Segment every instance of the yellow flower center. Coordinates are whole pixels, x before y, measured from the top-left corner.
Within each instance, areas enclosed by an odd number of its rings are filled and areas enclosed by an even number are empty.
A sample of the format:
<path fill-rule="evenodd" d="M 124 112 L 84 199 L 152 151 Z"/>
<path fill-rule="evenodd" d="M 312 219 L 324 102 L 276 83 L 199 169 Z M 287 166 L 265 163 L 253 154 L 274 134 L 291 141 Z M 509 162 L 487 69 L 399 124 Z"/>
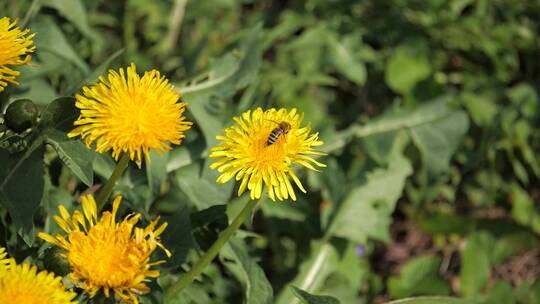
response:
<path fill-rule="evenodd" d="M 267 145 L 268 138 L 276 126 L 276 125 L 270 122 L 269 124 L 263 124 L 258 131 L 252 132 L 252 140 L 249 147 L 246 148 L 253 154 L 254 160 L 260 165 L 268 165 L 274 167 L 282 167 L 284 163 L 283 161 L 287 155 L 286 156 L 287 146 L 287 137 L 292 136 L 292 131 L 288 134 L 282 134 L 278 137 L 277 141 L 270 145 Z"/>
<path fill-rule="evenodd" d="M 77 277 L 83 277 L 92 278 L 93 284 L 114 288 L 126 285 L 133 281 L 140 272 L 145 270 L 147 255 L 131 237 L 130 232 L 120 229 L 113 233 L 103 226 L 98 225 L 91 228 L 87 235 L 79 231 L 75 231 L 70 234 L 69 240 L 73 248 L 67 256 L 68 261 L 73 268 L 77 270 Z"/>

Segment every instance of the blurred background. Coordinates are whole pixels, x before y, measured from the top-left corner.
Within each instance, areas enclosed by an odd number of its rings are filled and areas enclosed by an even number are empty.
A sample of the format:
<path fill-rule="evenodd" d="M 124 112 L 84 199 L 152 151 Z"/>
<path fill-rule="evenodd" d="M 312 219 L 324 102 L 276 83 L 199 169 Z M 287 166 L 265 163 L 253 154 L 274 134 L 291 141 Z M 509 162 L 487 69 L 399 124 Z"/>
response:
<path fill-rule="evenodd" d="M 0 0 L 0 11 L 35 31 L 37 52 L 32 65 L 21 68 L 20 86 L 12 91 L 12 98 L 30 98 L 43 107 L 56 97 L 72 95 L 109 68 L 136 63 L 139 71 L 159 69 L 184 93 L 189 106 L 189 118 L 196 123 L 184 144 L 141 170 L 132 167 L 119 188 L 133 209 L 148 213 L 172 214 L 183 207 L 190 210 L 193 233 L 201 249 L 222 229 L 224 213 L 244 203 L 246 198 L 233 199 L 233 184 L 215 185 L 215 173 L 208 169 L 208 148 L 216 144 L 215 136 L 241 112 L 256 106 L 298 108 L 324 141 L 326 167 L 322 172 L 300 172 L 310 191 L 295 203 L 264 202 L 242 244 L 247 257 L 257 262 L 274 291 L 276 304 L 294 303 L 290 284 L 312 293 L 330 295 L 346 303 L 382 303 L 388 300 L 421 295 L 453 295 L 487 303 L 540 303 L 540 273 L 538 237 L 540 230 L 539 148 L 540 2 L 533 0 L 362 0 L 250 1 L 216 0 L 210 1 Z M 250 283 L 250 277 L 239 279 L 226 254 L 207 271 L 208 279 L 189 288 L 183 299 L 192 303 L 242 303 L 242 286 Z M 54 156 L 47 160 L 46 207 L 56 211 L 57 200 L 72 202 L 87 187 Z M 97 184 L 108 176 L 113 165 L 108 156 L 99 155 L 93 163 Z M 175 271 L 159 280 L 166 287 Z M 186 263 L 188 249 L 175 263 Z"/>

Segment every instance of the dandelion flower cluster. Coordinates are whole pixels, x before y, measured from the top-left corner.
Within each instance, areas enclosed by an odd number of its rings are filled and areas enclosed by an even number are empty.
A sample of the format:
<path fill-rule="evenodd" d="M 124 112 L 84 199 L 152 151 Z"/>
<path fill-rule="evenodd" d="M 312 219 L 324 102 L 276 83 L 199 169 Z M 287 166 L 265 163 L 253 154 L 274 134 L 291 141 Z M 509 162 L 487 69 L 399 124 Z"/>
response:
<path fill-rule="evenodd" d="M 5 87 L 10 83 L 17 84 L 16 78 L 20 73 L 12 69 L 12 66 L 23 65 L 28 63 L 31 59 L 30 53 L 34 52 L 35 48 L 32 39 L 35 34 L 30 34 L 29 29 L 22 30 L 16 26 L 17 21 L 11 21 L 8 17 L 0 18 L 0 92 L 4 91 Z"/>
<path fill-rule="evenodd" d="M 222 174 L 217 178 L 217 183 L 226 183 L 234 177 L 240 184 L 238 195 L 242 194 L 246 189 L 250 190 L 251 199 L 260 198 L 265 185 L 269 197 L 273 200 L 284 200 L 290 198 L 296 201 L 296 196 L 291 179 L 302 192 L 307 192 L 294 172 L 292 165 L 297 164 L 313 170 L 326 166 L 312 157 L 325 154 L 312 148 L 324 144 L 318 138 L 318 133 L 312 133 L 309 126 L 300 126 L 304 115 L 297 113 L 296 109 L 289 110 L 283 109 L 271 109 L 263 111 L 260 107 L 253 111 L 248 111 L 233 119 L 237 124 L 224 129 L 224 136 L 216 136 L 222 143 L 218 146 L 213 148 L 210 157 L 217 159 L 210 167 L 216 169 Z M 270 135 L 280 122 L 287 122 L 291 127 L 287 134 L 281 134 L 274 143 L 268 145 L 268 139 Z"/>
<path fill-rule="evenodd" d="M 83 212 L 75 211 L 71 214 L 60 204 L 59 209 L 61 217 L 55 215 L 54 219 L 66 234 L 54 236 L 44 233 L 37 234 L 40 238 L 65 250 L 61 255 L 65 257 L 71 269 L 69 276 L 75 285 L 83 289 L 92 297 L 101 289 L 107 298 L 113 292 L 123 303 L 138 303 L 137 295 L 147 293 L 151 290 L 146 284 L 149 278 L 157 278 L 160 271 L 150 268 L 165 261 L 150 262 L 150 257 L 157 247 L 162 248 L 169 257 L 170 253 L 160 242 L 160 236 L 166 227 L 166 222 L 157 227 L 159 218 L 154 220 L 145 228 L 135 227 L 141 216 L 140 214 L 130 214 L 118 224 L 115 219 L 121 200 L 120 196 L 116 197 L 113 203 L 112 212 L 106 211 L 98 219 L 96 202 L 92 196 L 82 196 Z"/>
<path fill-rule="evenodd" d="M 38 271 L 36 266 L 24 263 L 19 265 L 12 259 L 6 258 L 5 248 L 0 248 L 0 303 L 43 304 L 41 303 L 54 304 L 66 304 L 77 303 L 72 300 L 77 296 L 74 292 L 67 291 L 61 281 L 61 277 L 56 276 L 52 273 L 45 271 Z"/>
<path fill-rule="evenodd" d="M 141 163 L 143 153 L 148 159 L 150 150 L 154 150 L 158 152 L 171 150 L 168 143 L 179 144 L 185 136 L 184 132 L 191 128 L 191 122 L 186 121 L 183 115 L 186 107 L 185 102 L 179 102 L 181 96 L 174 89 L 167 79 L 156 70 L 146 72 L 141 78 L 137 73 L 135 64 L 131 64 L 125 71 L 121 68 L 118 72 L 110 70 L 107 78 L 101 76 L 98 83 L 83 87 L 83 94 L 76 94 L 76 107 L 81 110 L 80 116 L 74 123 L 77 127 L 68 134 L 69 137 L 80 136 L 88 147 L 96 142 L 96 151 L 101 153 L 112 149 L 112 156 L 117 160 L 122 153 L 128 153 L 131 159 Z"/>

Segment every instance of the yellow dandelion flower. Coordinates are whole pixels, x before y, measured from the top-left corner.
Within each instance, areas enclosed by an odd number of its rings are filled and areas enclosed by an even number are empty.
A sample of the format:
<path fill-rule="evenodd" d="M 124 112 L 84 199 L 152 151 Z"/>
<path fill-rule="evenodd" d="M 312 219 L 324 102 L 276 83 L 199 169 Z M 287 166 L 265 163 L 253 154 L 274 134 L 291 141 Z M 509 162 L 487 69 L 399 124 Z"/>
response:
<path fill-rule="evenodd" d="M 131 214 L 117 224 L 115 219 L 121 200 L 120 196 L 116 197 L 113 203 L 112 212 L 105 211 L 98 220 L 96 203 L 92 195 L 82 196 L 82 213 L 76 209 L 71 216 L 63 205 L 59 205 L 60 217 L 55 215 L 54 219 L 67 235 L 52 236 L 45 233 L 37 234 L 40 238 L 65 250 L 61 255 L 65 257 L 72 271 L 68 276 L 77 286 L 83 289 L 92 297 L 101 289 L 108 298 L 112 291 L 123 303 L 138 303 L 137 295 L 146 293 L 150 290 L 146 283 L 149 278 L 158 278 L 160 271 L 150 268 L 165 261 L 150 262 L 150 256 L 158 246 L 162 248 L 169 257 L 170 253 L 160 242 L 160 236 L 167 226 L 166 222 L 156 228 L 159 218 L 154 220 L 145 228 L 135 227 L 141 216 L 140 214 Z"/>
<path fill-rule="evenodd" d="M 156 70 L 146 72 L 141 78 L 137 73 L 135 64 L 131 64 L 125 71 L 121 68 L 118 72 L 110 70 L 108 76 L 99 78 L 99 82 L 83 87 L 83 94 L 76 94 L 76 107 L 81 110 L 80 116 L 74 123 L 77 127 L 68 134 L 69 137 L 80 136 L 89 148 L 96 141 L 96 151 L 101 153 L 112 149 L 112 155 L 117 161 L 122 152 L 129 153 L 131 160 L 136 160 L 140 165 L 143 152 L 148 159 L 150 150 L 161 151 L 167 151 L 171 149 L 167 143 L 180 144 L 184 136 L 184 132 L 190 128 L 192 123 L 185 120 L 184 113 L 186 106 L 185 102 L 178 102 L 181 96 L 174 89 L 167 79 Z"/>
<path fill-rule="evenodd" d="M 46 271 L 42 271 L 38 272 L 36 266 L 24 263 L 18 266 L 13 259 L 5 259 L 6 255 L 3 248 L 1 248 L 2 264 L 0 268 L 0 303 L 40 304 L 44 303 L 53 304 L 66 304 L 77 303 L 72 300 L 76 297 L 76 293 L 65 290 L 65 286 L 61 283 L 62 278 Z"/>
<path fill-rule="evenodd" d="M 285 109 L 271 109 L 264 111 L 259 107 L 254 111 L 247 111 L 239 117 L 234 117 L 235 125 L 224 129 L 225 136 L 216 136 L 222 143 L 218 146 L 213 148 L 210 157 L 218 159 L 210 167 L 222 173 L 217 179 L 217 183 L 226 183 L 235 176 L 237 182 L 241 180 L 238 195 L 242 194 L 248 188 L 250 192 L 251 199 L 256 199 L 261 197 L 263 186 L 266 186 L 267 193 L 272 200 L 284 200 L 289 198 L 296 201 L 296 197 L 290 177 L 302 192 L 307 193 L 300 181 L 294 172 L 292 167 L 295 163 L 313 170 L 317 171 L 316 166 L 325 168 L 325 165 L 315 160 L 312 155 L 326 155 L 312 148 L 324 144 L 318 138 L 318 133 L 312 133 L 309 126 L 301 127 L 303 116 L 294 109 L 289 111 Z M 285 122 L 288 130 L 275 129 L 280 127 L 280 122 Z"/>
<path fill-rule="evenodd" d="M 29 29 L 21 30 L 16 25 L 17 21 L 11 21 L 8 17 L 0 18 L 0 92 L 2 92 L 9 83 L 18 84 L 18 83 L 15 79 L 21 73 L 9 67 L 10 66 L 14 66 L 27 64 L 31 59 L 30 53 L 34 52 L 35 48 L 32 39 L 35 34 L 29 34 Z"/>

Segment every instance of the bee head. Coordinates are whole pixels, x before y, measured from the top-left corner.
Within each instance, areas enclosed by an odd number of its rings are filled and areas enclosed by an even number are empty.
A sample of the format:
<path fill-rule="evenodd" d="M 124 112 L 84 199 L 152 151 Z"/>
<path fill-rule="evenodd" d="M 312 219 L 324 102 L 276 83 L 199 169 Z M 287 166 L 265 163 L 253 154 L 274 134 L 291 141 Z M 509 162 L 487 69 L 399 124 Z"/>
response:
<path fill-rule="evenodd" d="M 283 133 L 287 134 L 290 131 L 291 127 L 290 123 L 283 121 L 279 123 L 279 127 L 283 132 Z"/>

